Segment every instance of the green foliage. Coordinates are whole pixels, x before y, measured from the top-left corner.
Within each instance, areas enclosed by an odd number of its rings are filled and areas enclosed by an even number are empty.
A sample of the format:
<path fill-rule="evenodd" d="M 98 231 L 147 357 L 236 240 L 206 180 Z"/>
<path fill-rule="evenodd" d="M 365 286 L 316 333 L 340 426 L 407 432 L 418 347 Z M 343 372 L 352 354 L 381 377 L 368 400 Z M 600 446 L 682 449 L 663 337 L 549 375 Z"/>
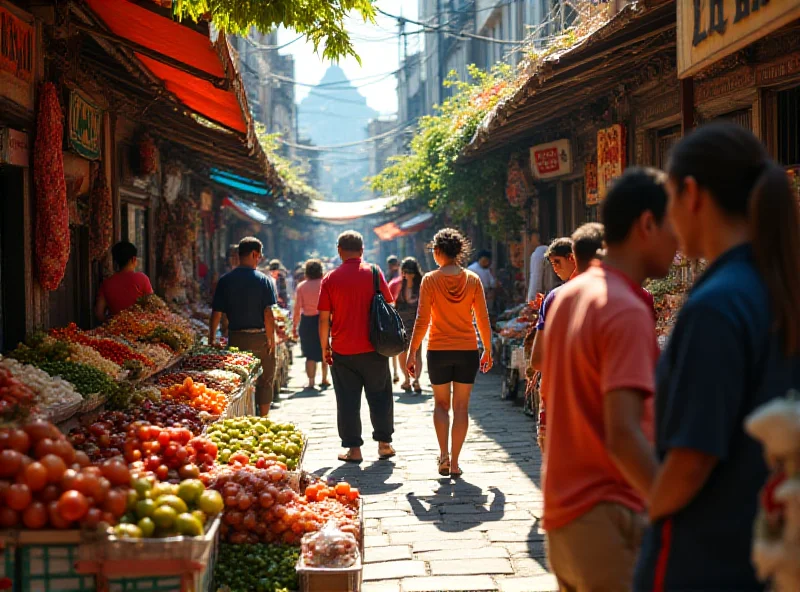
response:
<path fill-rule="evenodd" d="M 519 212 L 508 205 L 504 197 L 505 180 L 508 161 L 506 156 L 490 156 L 465 165 L 457 165 L 456 161 L 462 149 L 468 144 L 484 117 L 498 102 L 512 94 L 516 88 L 515 69 L 505 64 L 498 64 L 488 73 L 473 65 L 469 67 L 469 81 L 458 80 L 454 71 L 449 75 L 445 85 L 453 89 L 452 96 L 436 107 L 436 114 L 420 118 L 418 131 L 410 143 L 410 153 L 393 158 L 393 163 L 378 175 L 371 179 L 372 188 L 388 195 L 396 195 L 407 192 L 422 205 L 459 223 L 485 216 L 492 205 L 499 217 L 491 229 L 498 236 L 519 227 L 520 219 Z"/>
<path fill-rule="evenodd" d="M 306 178 L 308 168 L 307 164 L 298 163 L 280 153 L 281 145 L 279 141 L 280 133 L 267 134 L 262 124 L 256 124 L 256 133 L 259 141 L 268 159 L 284 182 L 286 189 L 287 197 L 291 202 L 291 207 L 301 211 L 306 208 L 310 199 L 323 199 L 322 195 L 313 187 L 307 183 Z"/>
<path fill-rule="evenodd" d="M 251 26 L 262 32 L 268 32 L 280 26 L 295 30 L 312 42 L 316 51 L 323 45 L 322 57 L 334 60 L 349 55 L 358 59 L 348 33 L 345 28 L 345 17 L 351 11 L 361 16 L 365 21 L 374 22 L 375 11 L 370 0 L 173 0 L 173 11 L 176 16 L 196 20 L 210 17 L 216 27 L 234 34 L 245 34 Z"/>

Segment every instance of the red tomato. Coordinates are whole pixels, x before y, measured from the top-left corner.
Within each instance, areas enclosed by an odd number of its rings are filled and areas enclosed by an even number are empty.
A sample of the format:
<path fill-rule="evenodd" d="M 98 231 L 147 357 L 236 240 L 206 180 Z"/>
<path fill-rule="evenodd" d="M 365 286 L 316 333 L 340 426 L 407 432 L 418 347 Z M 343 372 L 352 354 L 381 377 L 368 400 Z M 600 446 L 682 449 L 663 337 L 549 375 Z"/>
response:
<path fill-rule="evenodd" d="M 336 494 L 346 496 L 350 492 L 351 488 L 349 484 L 345 482 L 341 482 L 336 484 L 335 489 Z"/>
<path fill-rule="evenodd" d="M 53 453 L 62 459 L 66 465 L 69 465 L 76 461 L 76 452 L 67 439 L 59 439 L 54 441 L 53 449 Z"/>
<path fill-rule="evenodd" d="M 47 512 L 50 525 L 57 529 L 66 529 L 70 527 L 71 523 L 62 516 L 58 509 L 58 501 L 53 501 L 47 504 Z"/>
<path fill-rule="evenodd" d="M 360 496 L 360 493 L 358 488 L 351 488 L 347 495 L 348 500 L 353 501 L 357 500 Z"/>
<path fill-rule="evenodd" d="M 24 481 L 31 491 L 38 491 L 42 489 L 46 486 L 48 479 L 48 472 L 44 465 L 38 462 L 33 462 L 26 467 L 24 471 Z"/>
<path fill-rule="evenodd" d="M 25 526 L 30 529 L 39 529 L 45 526 L 47 523 L 48 518 L 46 506 L 41 502 L 35 501 L 29 505 L 27 509 L 23 512 L 22 519 Z"/>
<path fill-rule="evenodd" d="M 21 429 L 10 429 L 8 432 L 8 447 L 21 453 L 26 454 L 29 450 L 31 443 L 31 439 L 25 431 Z"/>
<path fill-rule="evenodd" d="M 41 501 L 45 503 L 56 501 L 59 497 L 62 491 L 58 485 L 53 484 L 49 484 L 37 494 L 37 498 Z"/>
<path fill-rule="evenodd" d="M 47 421 L 41 420 L 36 420 L 26 425 L 23 428 L 34 444 L 45 438 L 56 439 L 62 437 L 57 428 Z"/>
<path fill-rule="evenodd" d="M 55 442 L 50 438 L 43 438 L 36 443 L 34 450 L 34 454 L 35 458 L 40 459 L 46 455 L 54 453 L 55 446 Z"/>
<path fill-rule="evenodd" d="M 32 498 L 30 489 L 27 485 L 15 483 L 8 488 L 6 492 L 5 499 L 7 506 L 16 511 L 20 512 L 26 509 L 31 502 Z"/>
<path fill-rule="evenodd" d="M 119 461 L 111 460 L 104 463 L 101 468 L 105 477 L 110 481 L 112 485 L 129 485 L 131 480 L 130 472 L 127 466 Z"/>
<path fill-rule="evenodd" d="M 166 431 L 162 431 L 159 435 L 157 439 L 158 443 L 163 447 L 166 447 L 171 442 L 171 438 L 170 433 Z"/>
<path fill-rule="evenodd" d="M 63 493 L 58 502 L 58 511 L 65 520 L 72 522 L 80 520 L 85 516 L 89 508 L 89 503 L 86 497 L 78 491 L 71 490 Z"/>
<path fill-rule="evenodd" d="M 75 451 L 75 462 L 81 466 L 81 467 L 85 467 L 89 466 L 91 462 L 88 456 L 85 452 L 81 451 Z"/>
<path fill-rule="evenodd" d="M 116 518 L 118 518 L 125 514 L 127 507 L 127 492 L 117 489 L 112 489 L 108 494 L 108 495 L 103 506 L 103 510 L 110 513 Z"/>
<path fill-rule="evenodd" d="M 169 474 L 169 467 L 163 464 L 161 464 L 156 468 L 155 473 L 157 478 L 161 481 L 167 481 Z"/>
<path fill-rule="evenodd" d="M 23 456 L 19 451 L 8 449 L 0 452 L 0 478 L 15 477 L 22 467 L 23 460 Z"/>
<path fill-rule="evenodd" d="M 4 504 L 0 508 L 0 527 L 7 529 L 15 527 L 19 522 L 19 513 Z"/>
<path fill-rule="evenodd" d="M 103 517 L 103 513 L 100 509 L 96 508 L 90 508 L 87 513 L 82 523 L 84 525 L 91 528 L 95 527 L 102 521 Z"/>
<path fill-rule="evenodd" d="M 47 471 L 47 479 L 49 483 L 57 483 L 61 481 L 67 470 L 67 466 L 61 455 L 49 454 L 41 458 L 40 463 L 44 466 Z"/>

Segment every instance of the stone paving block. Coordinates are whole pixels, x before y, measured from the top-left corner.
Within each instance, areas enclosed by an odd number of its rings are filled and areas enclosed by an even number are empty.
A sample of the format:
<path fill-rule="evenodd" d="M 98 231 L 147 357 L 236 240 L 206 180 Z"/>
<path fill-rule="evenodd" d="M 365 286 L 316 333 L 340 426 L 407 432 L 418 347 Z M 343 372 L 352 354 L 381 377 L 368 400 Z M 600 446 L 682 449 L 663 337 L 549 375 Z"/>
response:
<path fill-rule="evenodd" d="M 368 549 L 374 547 L 386 546 L 390 545 L 388 536 L 384 535 L 377 536 L 365 535 L 365 547 Z"/>
<path fill-rule="evenodd" d="M 509 558 L 509 553 L 505 548 L 495 545 L 466 550 L 467 549 L 448 549 L 420 552 L 415 554 L 416 559 L 428 561 L 457 560 L 467 558 L 471 560 L 479 560 L 493 558 Z"/>
<path fill-rule="evenodd" d="M 403 592 L 457 592 L 461 591 L 476 592 L 494 592 L 498 590 L 498 587 L 489 575 L 477 575 L 475 576 L 464 576 L 456 577 L 446 576 L 414 578 L 404 579 L 401 584 Z"/>
<path fill-rule="evenodd" d="M 413 544 L 423 538 L 426 540 L 440 540 L 445 541 L 470 539 L 475 540 L 485 539 L 483 533 L 475 531 L 459 532 L 448 532 L 433 530 L 424 532 L 424 537 L 417 531 L 393 533 L 389 533 L 389 538 L 392 544 Z"/>
<path fill-rule="evenodd" d="M 534 576 L 543 575 L 549 573 L 548 565 L 546 559 L 542 558 L 524 557 L 512 558 L 512 564 L 514 568 L 514 574 L 521 576 Z"/>
<path fill-rule="evenodd" d="M 434 560 L 429 562 L 430 570 L 432 575 L 455 575 L 504 574 L 515 574 L 514 569 L 510 561 L 504 558 L 488 558 L 477 561 L 470 559 L 444 560 Z"/>
<path fill-rule="evenodd" d="M 389 580 L 405 578 L 416 576 L 426 576 L 426 567 L 425 562 L 413 560 L 404 560 L 402 561 L 391 561 L 379 563 L 371 563 L 364 565 L 363 576 L 363 581 L 385 580 Z"/>
<path fill-rule="evenodd" d="M 401 592 L 400 580 L 384 580 L 382 581 L 377 581 L 363 582 L 361 590 L 364 592 Z"/>
<path fill-rule="evenodd" d="M 555 576 L 548 574 L 539 576 L 515 578 L 504 578 L 498 580 L 499 588 L 501 592 L 557 592 L 559 588 Z"/>
<path fill-rule="evenodd" d="M 441 523 L 441 520 L 438 513 L 427 515 L 422 519 L 414 515 L 405 515 L 401 517 L 386 518 L 381 520 L 381 525 L 384 530 L 389 530 L 395 527 L 400 527 L 412 525 L 417 525 L 422 523 L 431 525 Z"/>
<path fill-rule="evenodd" d="M 365 549 L 365 563 L 378 563 L 391 561 L 406 560 L 412 560 L 411 547 L 407 545 L 391 545 L 389 546 L 377 547 L 369 549 Z"/>
<path fill-rule="evenodd" d="M 392 509 L 374 509 L 367 507 L 365 510 L 365 515 L 369 521 L 369 519 L 381 519 L 397 517 L 408 517 L 409 513 L 401 509 L 396 509 L 396 507 Z"/>
<path fill-rule="evenodd" d="M 492 530 L 488 531 L 488 537 L 491 542 L 521 542 L 543 540 L 543 536 L 537 532 L 531 532 L 529 528 L 523 528 L 518 531 L 498 530 Z"/>
<path fill-rule="evenodd" d="M 476 538 L 468 539 L 458 538 L 449 540 L 445 539 L 430 540 L 426 539 L 417 541 L 412 543 L 412 551 L 416 553 L 432 551 L 460 549 L 461 550 L 469 550 L 489 547 L 490 543 L 486 538 Z"/>

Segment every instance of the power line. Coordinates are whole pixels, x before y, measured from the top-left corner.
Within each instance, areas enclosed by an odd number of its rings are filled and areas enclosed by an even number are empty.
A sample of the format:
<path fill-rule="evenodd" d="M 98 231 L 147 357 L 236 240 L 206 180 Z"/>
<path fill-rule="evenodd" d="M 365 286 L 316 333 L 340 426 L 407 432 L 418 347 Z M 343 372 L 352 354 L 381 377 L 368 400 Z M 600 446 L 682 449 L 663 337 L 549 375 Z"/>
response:
<path fill-rule="evenodd" d="M 304 145 L 297 144 L 278 138 L 279 142 L 287 146 L 314 152 L 325 152 L 332 150 L 365 144 L 377 141 L 401 133 L 416 121 L 410 121 L 389 131 L 358 141 L 326 146 Z"/>
<path fill-rule="evenodd" d="M 388 17 L 393 18 L 399 22 L 406 22 L 420 26 L 427 30 L 434 32 L 441 32 L 453 37 L 464 40 L 469 38 L 489 42 L 499 43 L 505 45 L 520 45 L 525 42 L 519 41 L 498 39 L 475 34 L 464 31 L 457 31 L 445 28 L 446 22 L 439 25 L 428 25 L 424 23 L 403 17 L 393 15 L 384 11 L 376 5 L 375 9 L 382 14 Z"/>

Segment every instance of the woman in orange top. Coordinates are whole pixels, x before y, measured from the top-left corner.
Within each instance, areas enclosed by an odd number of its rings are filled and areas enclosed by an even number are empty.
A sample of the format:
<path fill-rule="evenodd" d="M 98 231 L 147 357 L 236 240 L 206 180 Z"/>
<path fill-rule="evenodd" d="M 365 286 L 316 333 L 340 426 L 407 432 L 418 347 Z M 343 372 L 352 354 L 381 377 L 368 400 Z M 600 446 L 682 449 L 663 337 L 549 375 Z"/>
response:
<path fill-rule="evenodd" d="M 491 344 L 491 330 L 483 286 L 477 274 L 464 269 L 461 265 L 467 254 L 469 242 L 458 230 L 446 228 L 436 234 L 431 244 L 433 255 L 439 269 L 425 275 L 421 284 L 417 317 L 408 356 L 408 369 L 411 376 L 416 376 L 416 355 L 430 327 L 427 362 L 435 400 L 434 424 L 440 448 L 438 461 L 439 473 L 444 476 L 460 477 L 462 473 L 458 460 L 467 433 L 469 400 L 478 369 L 485 373 L 491 369 L 493 363 L 490 349 L 485 350 L 479 362 L 478 345 L 473 320 L 474 315 L 483 344 Z M 451 404 L 453 409 L 452 450 L 448 450 Z"/>

